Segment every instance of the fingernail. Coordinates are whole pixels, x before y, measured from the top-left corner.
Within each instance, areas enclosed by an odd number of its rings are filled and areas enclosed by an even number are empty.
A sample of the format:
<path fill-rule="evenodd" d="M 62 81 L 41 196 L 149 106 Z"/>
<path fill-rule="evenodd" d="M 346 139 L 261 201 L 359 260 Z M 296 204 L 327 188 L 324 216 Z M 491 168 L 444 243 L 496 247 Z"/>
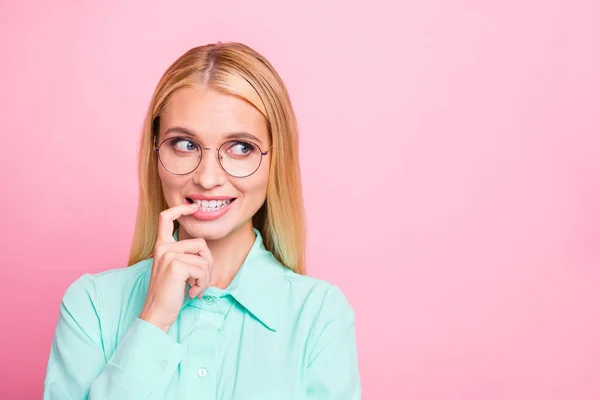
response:
<path fill-rule="evenodd" d="M 199 208 L 200 206 L 200 205 L 196 203 L 191 203 L 193 204 L 189 204 L 194 208 Z"/>

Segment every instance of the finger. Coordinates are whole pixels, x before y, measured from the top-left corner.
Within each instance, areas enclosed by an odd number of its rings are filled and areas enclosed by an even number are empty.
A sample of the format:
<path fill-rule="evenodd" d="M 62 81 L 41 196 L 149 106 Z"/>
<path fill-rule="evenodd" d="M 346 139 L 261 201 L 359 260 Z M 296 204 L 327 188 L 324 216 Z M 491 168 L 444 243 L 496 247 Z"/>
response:
<path fill-rule="evenodd" d="M 206 288 L 212 285 L 212 268 L 209 266 L 206 267 L 207 272 L 204 276 L 204 277 L 200 279 L 196 279 L 195 285 L 198 286 Z"/>
<path fill-rule="evenodd" d="M 194 266 L 190 266 L 191 269 L 190 274 L 196 276 L 196 279 L 192 278 L 194 283 L 189 290 L 188 295 L 192 298 L 199 296 L 209 286 L 210 280 L 207 275 L 206 268 Z"/>
<path fill-rule="evenodd" d="M 191 287 L 188 294 L 190 298 L 191 299 L 192 299 L 199 296 L 200 294 L 204 292 L 205 288 L 200 286 L 199 286 L 196 285 Z"/>
<path fill-rule="evenodd" d="M 188 267 L 195 268 L 201 268 L 202 271 L 204 271 L 204 275 L 208 275 L 210 272 L 210 266 L 207 260 L 200 256 L 192 254 L 172 253 L 167 253 L 164 257 L 164 265 L 169 265 L 173 268 L 177 269 L 181 268 L 181 272 L 185 277 L 186 281 L 191 278 L 196 279 L 198 278 L 191 273 L 195 271 L 188 271 Z"/>
<path fill-rule="evenodd" d="M 196 280 L 200 279 L 202 282 L 206 280 L 210 273 L 210 267 L 206 261 L 198 256 L 185 254 L 178 254 L 176 258 L 170 261 L 168 267 L 175 276 L 176 279 L 187 282 L 190 278 Z"/>
<path fill-rule="evenodd" d="M 184 204 L 173 207 L 163 211 L 159 214 L 157 238 L 156 244 L 171 243 L 175 241 L 173 237 L 174 223 L 175 220 L 184 215 L 190 215 L 198 211 L 199 205 L 194 203 L 195 204 Z"/>
<path fill-rule="evenodd" d="M 196 254 L 201 256 L 205 258 L 212 263 L 212 255 L 205 240 L 200 238 L 194 239 L 188 239 L 160 245 L 160 250 L 163 254 L 171 252 L 176 253 Z"/>

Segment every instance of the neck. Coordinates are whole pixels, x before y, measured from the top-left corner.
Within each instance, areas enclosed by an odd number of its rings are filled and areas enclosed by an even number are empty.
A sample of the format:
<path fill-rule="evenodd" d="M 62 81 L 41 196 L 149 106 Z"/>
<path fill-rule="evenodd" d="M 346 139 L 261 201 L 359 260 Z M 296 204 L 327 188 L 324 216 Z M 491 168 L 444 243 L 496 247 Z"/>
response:
<path fill-rule="evenodd" d="M 238 272 L 242 264 L 246 258 L 256 238 L 253 228 L 251 224 L 247 224 L 233 231 L 225 237 L 219 239 L 206 241 L 214 261 L 211 282 L 209 286 L 213 286 L 222 289 L 227 288 Z M 180 240 L 190 239 L 192 238 L 180 225 L 179 232 L 179 236 Z"/>

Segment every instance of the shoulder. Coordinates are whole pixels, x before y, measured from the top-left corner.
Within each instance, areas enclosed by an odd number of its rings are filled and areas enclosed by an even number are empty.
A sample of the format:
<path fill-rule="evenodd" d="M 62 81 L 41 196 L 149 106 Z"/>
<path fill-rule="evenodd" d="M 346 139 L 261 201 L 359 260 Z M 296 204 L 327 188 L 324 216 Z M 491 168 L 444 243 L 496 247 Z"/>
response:
<path fill-rule="evenodd" d="M 136 288 L 147 290 L 148 273 L 152 264 L 152 259 L 146 259 L 128 267 L 110 269 L 96 273 L 85 273 L 69 284 L 63 295 L 63 305 L 69 305 L 76 308 L 83 307 L 87 305 L 92 305 L 96 310 L 106 300 L 110 301 L 121 302 L 132 295 Z"/>
<path fill-rule="evenodd" d="M 303 318 L 310 323 L 312 330 L 317 331 L 322 330 L 327 326 L 331 326 L 337 329 L 344 329 L 354 324 L 355 314 L 352 306 L 340 287 L 325 280 L 305 275 L 300 275 L 288 269 L 284 274 L 287 302 L 300 311 L 298 317 Z"/>
<path fill-rule="evenodd" d="M 349 321 L 354 319 L 354 313 L 353 308 L 340 287 L 325 280 L 305 275 L 300 275 L 288 269 L 284 274 L 284 279 L 287 284 L 289 295 L 302 303 L 312 305 L 315 310 L 323 317 L 328 315 L 326 313 L 333 312 L 337 315 L 342 315 Z"/>
<path fill-rule="evenodd" d="M 354 329 L 355 321 L 355 311 L 340 287 L 325 280 L 304 275 L 300 275 L 290 270 L 283 273 L 286 289 L 286 294 L 284 303 L 288 305 L 284 315 L 289 314 L 283 318 L 288 320 L 288 325 L 293 326 L 295 330 L 304 331 L 307 336 L 307 351 L 308 359 L 312 359 L 334 340 L 345 332 Z"/>

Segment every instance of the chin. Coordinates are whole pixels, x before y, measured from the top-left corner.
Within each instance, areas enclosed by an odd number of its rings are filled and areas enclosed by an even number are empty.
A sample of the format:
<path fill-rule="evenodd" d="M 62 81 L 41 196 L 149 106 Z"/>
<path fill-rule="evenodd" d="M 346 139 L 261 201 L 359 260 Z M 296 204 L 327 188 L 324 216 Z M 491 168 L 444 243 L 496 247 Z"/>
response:
<path fill-rule="evenodd" d="M 180 224 L 180 228 L 186 231 L 188 235 L 194 238 L 202 238 L 208 241 L 212 241 L 222 239 L 228 236 L 232 231 L 232 229 L 229 229 L 221 224 L 208 223 L 199 221 L 186 221 L 186 223 Z"/>
<path fill-rule="evenodd" d="M 190 216 L 188 216 L 180 225 L 180 229 L 184 229 L 191 238 L 202 238 L 208 241 L 216 241 L 227 237 L 231 234 L 241 229 L 248 224 L 251 226 L 253 221 L 249 220 L 239 225 L 234 226 L 229 222 L 225 220 L 205 221 L 199 221 Z"/>

